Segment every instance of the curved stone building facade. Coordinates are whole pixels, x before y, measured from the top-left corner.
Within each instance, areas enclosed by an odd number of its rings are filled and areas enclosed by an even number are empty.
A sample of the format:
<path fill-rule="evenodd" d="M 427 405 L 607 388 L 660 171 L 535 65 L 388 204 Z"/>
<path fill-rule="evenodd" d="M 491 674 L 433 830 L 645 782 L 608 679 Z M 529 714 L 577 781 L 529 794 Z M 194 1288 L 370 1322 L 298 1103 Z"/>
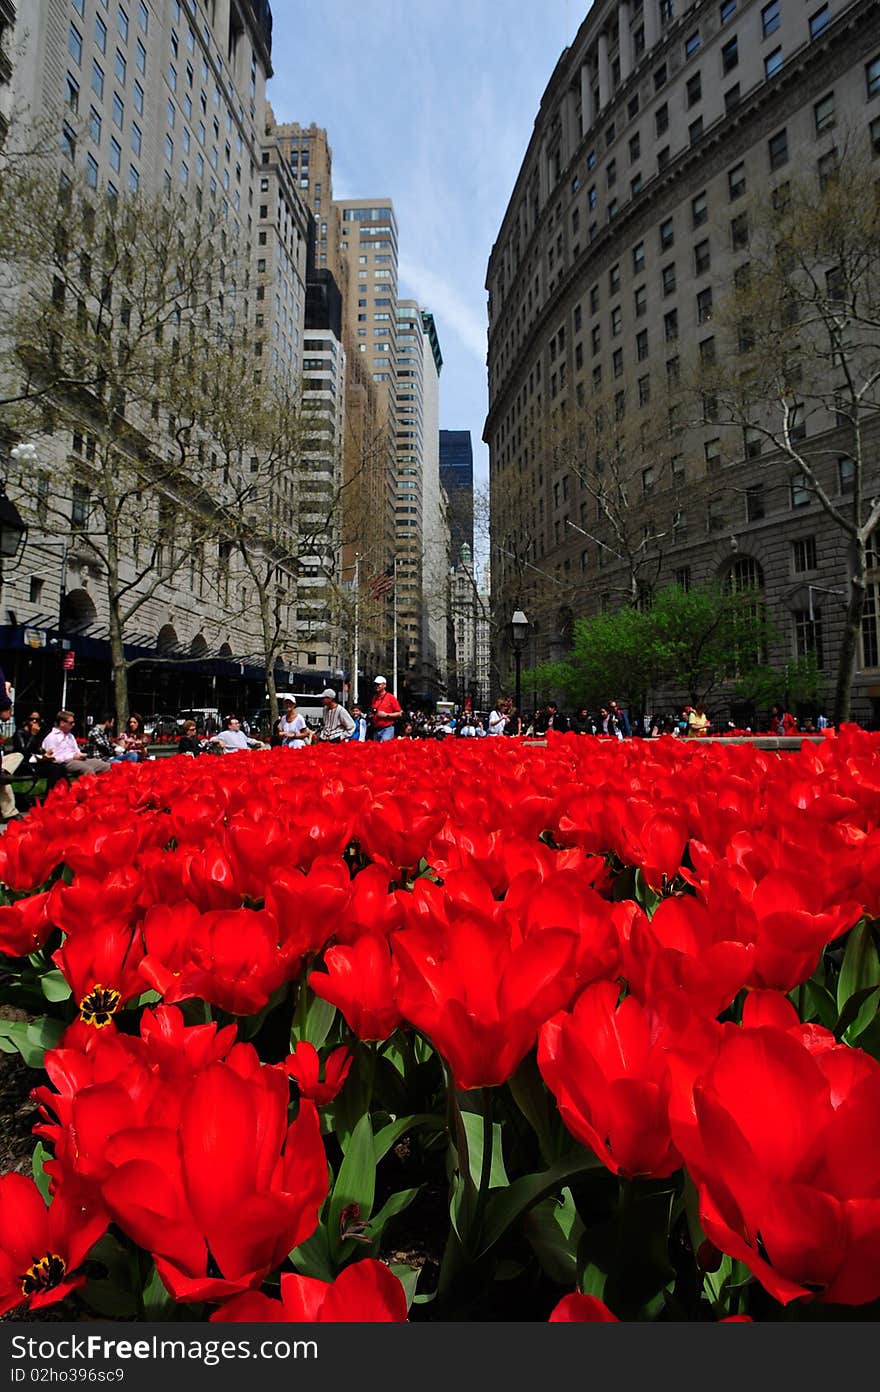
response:
<path fill-rule="evenodd" d="M 512 666 L 504 635 L 511 612 L 524 606 L 533 625 L 527 662 L 564 655 L 575 618 L 626 602 L 674 580 L 686 585 L 718 576 L 763 586 L 776 633 L 770 660 L 779 665 L 812 651 L 830 674 L 842 625 L 847 562 L 840 532 L 791 476 L 791 468 L 745 433 L 733 450 L 713 419 L 676 421 L 671 401 L 681 377 L 725 348 L 717 323 L 718 305 L 749 258 L 748 211 L 793 179 L 832 167 L 844 143 L 858 147 L 880 181 L 880 7 L 865 0 L 697 0 L 597 0 L 550 78 L 489 263 L 489 408 L 484 437 L 490 449 L 493 614 L 501 672 Z M 617 508 L 603 505 L 579 464 L 602 454 L 591 406 L 600 400 L 629 436 L 626 469 L 605 476 Z M 871 585 L 853 712 L 867 722 L 880 713 L 880 644 L 877 640 L 878 587 Z M 827 457 L 822 482 L 833 498 L 849 486 L 835 463 L 835 419 L 812 417 L 808 428 Z"/>

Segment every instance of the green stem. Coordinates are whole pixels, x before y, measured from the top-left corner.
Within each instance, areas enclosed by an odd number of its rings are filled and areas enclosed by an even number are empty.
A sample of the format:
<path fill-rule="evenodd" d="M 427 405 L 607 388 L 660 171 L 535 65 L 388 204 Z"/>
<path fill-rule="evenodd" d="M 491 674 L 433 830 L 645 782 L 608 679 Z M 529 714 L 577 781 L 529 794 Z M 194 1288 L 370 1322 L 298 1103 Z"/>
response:
<path fill-rule="evenodd" d="M 482 1120 L 483 1118 L 481 1169 L 473 1223 L 473 1248 L 478 1251 L 482 1236 L 483 1218 L 490 1185 L 493 1143 L 492 1088 L 482 1087 L 481 1092 Z"/>

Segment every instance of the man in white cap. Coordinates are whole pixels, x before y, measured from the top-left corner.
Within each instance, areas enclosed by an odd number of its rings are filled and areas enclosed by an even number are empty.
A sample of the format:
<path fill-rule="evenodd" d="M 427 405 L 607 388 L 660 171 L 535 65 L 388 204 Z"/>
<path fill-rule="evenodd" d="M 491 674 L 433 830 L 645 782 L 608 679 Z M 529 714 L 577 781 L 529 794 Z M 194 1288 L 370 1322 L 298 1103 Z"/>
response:
<path fill-rule="evenodd" d="M 377 675 L 374 681 L 375 691 L 371 705 L 371 716 L 374 741 L 385 741 L 393 739 L 396 732 L 395 723 L 402 718 L 403 713 L 402 708 L 394 695 L 387 690 L 387 682 L 384 675 Z"/>
<path fill-rule="evenodd" d="M 348 711 L 337 702 L 335 690 L 328 687 L 321 692 L 324 708 L 321 730 L 317 734 L 318 741 L 340 743 L 349 739 L 355 728 L 355 723 Z"/>

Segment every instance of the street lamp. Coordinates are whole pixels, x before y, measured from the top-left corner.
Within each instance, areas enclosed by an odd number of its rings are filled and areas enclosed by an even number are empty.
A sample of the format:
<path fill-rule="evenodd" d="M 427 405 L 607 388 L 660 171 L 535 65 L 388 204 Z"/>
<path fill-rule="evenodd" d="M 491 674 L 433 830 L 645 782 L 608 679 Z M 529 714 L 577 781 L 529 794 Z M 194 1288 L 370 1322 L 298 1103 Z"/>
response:
<path fill-rule="evenodd" d="M 521 666 L 522 652 L 528 639 L 530 624 L 525 614 L 520 608 L 513 613 L 510 623 L 510 638 L 514 653 L 515 665 L 515 701 L 517 716 L 521 714 Z"/>

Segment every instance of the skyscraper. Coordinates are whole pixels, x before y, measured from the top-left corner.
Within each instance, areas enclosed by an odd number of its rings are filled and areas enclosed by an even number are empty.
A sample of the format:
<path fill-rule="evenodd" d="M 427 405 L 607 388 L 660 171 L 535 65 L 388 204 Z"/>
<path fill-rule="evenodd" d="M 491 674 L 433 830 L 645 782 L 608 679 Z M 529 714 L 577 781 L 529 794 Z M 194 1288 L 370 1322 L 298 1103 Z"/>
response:
<path fill-rule="evenodd" d="M 439 430 L 440 479 L 449 499 L 449 508 L 452 556 L 454 564 L 458 562 L 462 545 L 466 543 L 473 555 L 474 543 L 474 500 L 473 455 L 471 435 L 469 431 Z"/>

